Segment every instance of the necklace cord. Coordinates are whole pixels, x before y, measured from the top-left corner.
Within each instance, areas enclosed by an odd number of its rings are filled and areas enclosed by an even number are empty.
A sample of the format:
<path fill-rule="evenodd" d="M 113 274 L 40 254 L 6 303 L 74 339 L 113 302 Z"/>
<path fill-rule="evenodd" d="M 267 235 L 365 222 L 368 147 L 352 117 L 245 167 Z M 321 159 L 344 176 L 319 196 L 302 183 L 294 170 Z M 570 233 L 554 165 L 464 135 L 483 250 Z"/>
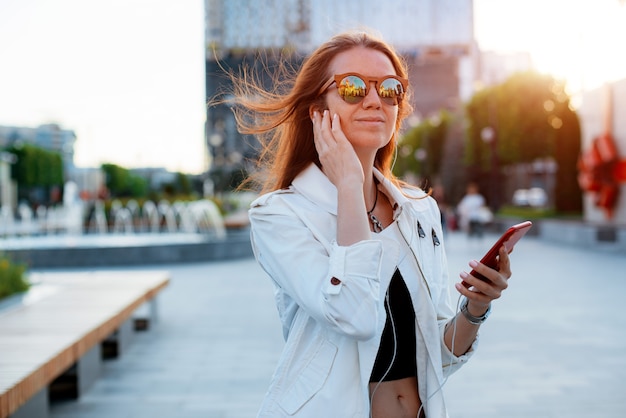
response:
<path fill-rule="evenodd" d="M 367 212 L 373 231 L 377 233 L 381 232 L 383 229 L 382 225 L 378 218 L 373 213 L 374 209 L 375 210 L 378 198 L 379 192 L 377 185 L 376 184 L 375 200 L 373 206 L 371 210 Z"/>
<path fill-rule="evenodd" d="M 370 210 L 366 213 L 369 215 L 371 215 L 375 208 L 377 203 L 379 191 L 377 187 L 375 189 L 376 191 L 375 196 L 375 200 L 371 210 Z"/>

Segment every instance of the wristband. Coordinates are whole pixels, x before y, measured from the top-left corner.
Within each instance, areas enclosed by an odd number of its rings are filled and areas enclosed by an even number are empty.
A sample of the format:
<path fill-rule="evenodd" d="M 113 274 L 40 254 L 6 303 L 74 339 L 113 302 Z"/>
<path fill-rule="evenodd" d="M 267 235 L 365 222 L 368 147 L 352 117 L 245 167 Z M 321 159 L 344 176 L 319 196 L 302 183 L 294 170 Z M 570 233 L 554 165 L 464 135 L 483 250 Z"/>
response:
<path fill-rule="evenodd" d="M 490 314 L 491 310 L 491 303 L 486 312 L 482 315 L 477 317 L 472 315 L 468 310 L 468 300 L 469 299 L 465 298 L 461 305 L 460 310 L 461 312 L 468 321 L 469 322 L 474 325 L 479 325 L 483 323 L 487 319 Z"/>

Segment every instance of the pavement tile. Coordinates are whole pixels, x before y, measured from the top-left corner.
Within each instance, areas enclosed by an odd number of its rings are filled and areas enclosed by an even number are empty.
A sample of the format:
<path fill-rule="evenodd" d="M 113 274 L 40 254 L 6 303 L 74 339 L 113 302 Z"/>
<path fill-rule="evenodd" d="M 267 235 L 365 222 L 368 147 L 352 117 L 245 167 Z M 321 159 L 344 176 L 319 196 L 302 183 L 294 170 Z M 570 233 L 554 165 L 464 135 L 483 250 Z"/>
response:
<path fill-rule="evenodd" d="M 528 236 L 519 243 L 512 255 L 513 276 L 503 298 L 494 302 L 492 317 L 482 326 L 478 351 L 469 363 L 449 378 L 444 388 L 451 418 L 591 417 L 614 418 L 626 416 L 626 316 L 623 312 L 623 296 L 626 292 L 626 256 L 618 254 L 548 243 Z M 263 397 L 283 344 L 270 281 L 253 259 L 236 260 L 153 267 L 157 270 L 165 268 L 173 274 L 170 285 L 160 296 L 160 321 L 157 327 L 138 334 L 129 348 L 120 358 L 106 362 L 101 377 L 80 400 L 53 405 L 51 418 L 149 418 L 169 417 L 186 418 L 253 418 Z M 479 258 L 497 236 L 488 234 L 481 240 L 469 240 L 460 233 L 446 233 L 446 240 L 451 284 L 457 281 L 460 270 L 469 271 L 468 261 Z"/>

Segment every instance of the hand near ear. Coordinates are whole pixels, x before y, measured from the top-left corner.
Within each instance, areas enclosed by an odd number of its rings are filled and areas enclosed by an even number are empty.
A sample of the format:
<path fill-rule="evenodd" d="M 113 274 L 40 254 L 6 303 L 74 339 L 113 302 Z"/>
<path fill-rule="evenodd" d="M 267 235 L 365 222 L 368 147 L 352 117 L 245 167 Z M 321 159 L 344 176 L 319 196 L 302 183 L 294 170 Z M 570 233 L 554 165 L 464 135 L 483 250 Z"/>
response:
<path fill-rule="evenodd" d="M 323 171 L 333 184 L 338 188 L 343 185 L 350 185 L 350 187 L 362 187 L 364 180 L 363 170 L 360 162 L 352 145 L 348 140 L 341 128 L 341 125 L 338 114 L 331 117 L 329 110 L 324 110 L 322 115 L 318 111 L 314 111 L 312 116 L 315 145 L 319 156 Z"/>

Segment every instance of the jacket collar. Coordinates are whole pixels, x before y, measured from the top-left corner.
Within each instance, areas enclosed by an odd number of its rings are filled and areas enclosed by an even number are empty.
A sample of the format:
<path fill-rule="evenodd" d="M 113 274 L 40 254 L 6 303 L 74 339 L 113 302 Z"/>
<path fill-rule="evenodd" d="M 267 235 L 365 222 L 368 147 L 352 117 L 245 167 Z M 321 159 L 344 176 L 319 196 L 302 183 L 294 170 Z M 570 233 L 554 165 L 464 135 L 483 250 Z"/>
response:
<path fill-rule="evenodd" d="M 337 189 L 316 164 L 312 163 L 292 181 L 292 187 L 299 193 L 309 200 L 318 205 L 328 212 L 337 215 Z M 374 174 L 378 181 L 381 189 L 390 199 L 394 208 L 407 204 L 409 200 L 390 180 L 384 177 L 380 171 L 374 168 Z"/>
<path fill-rule="evenodd" d="M 299 193 L 309 200 L 320 206 L 326 211 L 336 215 L 337 213 L 337 189 L 315 163 L 312 163 L 299 174 L 296 177 L 292 182 L 292 187 Z"/>

